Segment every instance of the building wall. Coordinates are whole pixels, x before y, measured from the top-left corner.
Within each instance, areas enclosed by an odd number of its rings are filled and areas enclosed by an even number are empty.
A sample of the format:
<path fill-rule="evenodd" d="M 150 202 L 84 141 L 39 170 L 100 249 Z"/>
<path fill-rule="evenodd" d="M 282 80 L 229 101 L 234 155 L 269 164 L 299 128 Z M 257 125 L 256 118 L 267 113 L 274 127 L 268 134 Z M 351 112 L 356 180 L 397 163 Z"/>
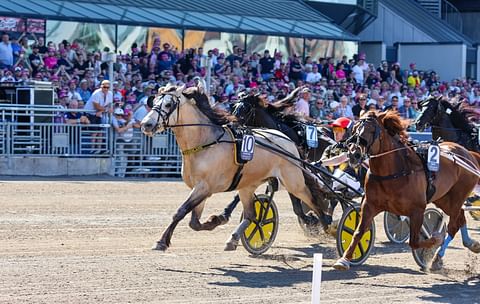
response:
<path fill-rule="evenodd" d="M 463 22 L 463 33 L 469 37 L 474 41 L 480 41 L 480 12 L 465 12 L 461 14 Z"/>
<path fill-rule="evenodd" d="M 442 81 L 450 81 L 455 78 L 461 78 L 466 76 L 466 57 L 467 47 L 463 44 L 442 44 L 432 43 L 418 44 L 403 44 L 399 43 L 397 49 L 397 56 L 402 68 L 408 67 L 409 63 L 414 62 L 419 70 L 435 70 L 440 77 Z"/>
<path fill-rule="evenodd" d="M 393 46 L 394 43 L 401 42 L 435 42 L 434 39 L 425 33 L 419 30 L 413 25 L 398 15 L 381 3 L 379 3 L 377 19 L 373 22 L 363 31 L 358 36 L 361 41 L 383 41 L 388 46 Z"/>
<path fill-rule="evenodd" d="M 365 53 L 367 56 L 367 62 L 369 63 L 373 63 L 376 67 L 380 64 L 382 60 L 386 60 L 387 59 L 386 54 L 386 47 L 385 43 L 381 42 L 370 42 L 366 43 L 361 43 L 359 46 L 359 53 Z"/>

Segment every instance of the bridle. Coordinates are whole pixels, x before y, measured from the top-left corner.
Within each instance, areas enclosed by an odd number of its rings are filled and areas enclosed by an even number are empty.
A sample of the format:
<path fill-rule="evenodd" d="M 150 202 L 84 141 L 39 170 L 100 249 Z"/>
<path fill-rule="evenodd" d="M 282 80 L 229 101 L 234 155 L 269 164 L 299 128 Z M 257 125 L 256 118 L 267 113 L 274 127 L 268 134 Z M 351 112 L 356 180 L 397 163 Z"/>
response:
<path fill-rule="evenodd" d="M 168 124 L 169 119 L 171 115 L 174 111 L 178 109 L 180 102 L 180 101 L 179 97 L 173 95 L 167 94 L 162 94 L 157 97 L 158 98 L 165 98 L 165 96 L 169 96 L 172 98 L 171 105 L 169 111 L 167 111 L 163 110 L 159 104 L 155 104 L 152 109 L 153 110 L 158 114 L 156 125 L 157 127 L 161 122 L 161 124 L 165 129 L 171 127 L 175 127 Z M 179 115 L 179 111 L 177 111 L 177 122 Z"/>
<path fill-rule="evenodd" d="M 358 147 L 362 147 L 360 141 L 362 141 L 366 142 L 365 149 L 365 154 L 369 155 L 371 158 L 370 150 L 373 145 L 376 141 L 378 138 L 380 141 L 380 145 L 382 140 L 381 135 L 381 129 L 376 119 L 372 117 L 366 117 L 368 118 L 363 118 L 358 121 L 357 131 L 352 136 L 348 141 L 350 141 L 350 142 L 356 137 L 355 145 Z M 363 133 L 365 128 L 365 123 L 374 123 L 374 127 L 375 127 L 373 138 L 369 144 L 364 138 L 361 138 L 359 134 Z"/>

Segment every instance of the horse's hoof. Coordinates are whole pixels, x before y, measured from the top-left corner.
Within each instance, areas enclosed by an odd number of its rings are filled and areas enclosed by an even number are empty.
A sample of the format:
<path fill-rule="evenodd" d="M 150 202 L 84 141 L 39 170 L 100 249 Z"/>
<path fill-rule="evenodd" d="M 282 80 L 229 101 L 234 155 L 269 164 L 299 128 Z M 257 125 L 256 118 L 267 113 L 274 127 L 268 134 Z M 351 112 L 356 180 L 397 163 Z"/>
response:
<path fill-rule="evenodd" d="M 442 269 L 443 267 L 443 260 L 441 256 L 437 254 L 436 254 L 430 267 L 430 270 L 433 271 L 438 271 Z"/>
<path fill-rule="evenodd" d="M 325 232 L 329 235 L 336 237 L 338 228 L 338 221 L 336 220 L 329 225 L 325 228 Z"/>
<path fill-rule="evenodd" d="M 169 248 L 168 247 L 164 242 L 157 242 L 152 248 L 152 250 L 165 251 Z"/>
<path fill-rule="evenodd" d="M 237 247 L 238 244 L 235 244 L 235 242 L 230 242 L 226 243 L 226 244 L 224 248 L 224 251 L 235 251 Z"/>
<path fill-rule="evenodd" d="M 477 241 L 473 241 L 473 242 L 470 246 L 466 247 L 471 251 L 478 254 L 479 252 L 480 254 L 480 243 Z"/>
<path fill-rule="evenodd" d="M 342 257 L 343 258 L 338 259 L 333 266 L 334 269 L 339 270 L 345 271 L 350 269 L 350 262 L 346 259 Z"/>

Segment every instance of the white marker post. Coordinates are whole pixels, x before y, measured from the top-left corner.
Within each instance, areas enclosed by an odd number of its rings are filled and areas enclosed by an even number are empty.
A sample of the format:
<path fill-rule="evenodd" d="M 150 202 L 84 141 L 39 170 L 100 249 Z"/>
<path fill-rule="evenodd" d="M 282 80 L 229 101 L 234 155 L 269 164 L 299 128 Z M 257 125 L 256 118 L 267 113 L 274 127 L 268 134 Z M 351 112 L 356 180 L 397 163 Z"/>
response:
<path fill-rule="evenodd" d="M 321 279 L 322 269 L 322 263 L 323 255 L 320 253 L 314 255 L 313 277 L 312 279 L 312 304 L 320 304 Z"/>

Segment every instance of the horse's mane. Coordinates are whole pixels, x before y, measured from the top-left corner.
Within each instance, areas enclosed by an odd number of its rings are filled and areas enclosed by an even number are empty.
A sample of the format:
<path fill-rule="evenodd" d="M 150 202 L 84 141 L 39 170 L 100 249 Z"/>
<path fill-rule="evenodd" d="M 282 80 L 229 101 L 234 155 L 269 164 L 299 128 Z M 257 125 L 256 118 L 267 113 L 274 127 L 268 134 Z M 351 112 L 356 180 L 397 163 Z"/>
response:
<path fill-rule="evenodd" d="M 454 127 L 469 132 L 474 128 L 475 128 L 474 121 L 478 121 L 479 115 L 475 109 L 464 102 L 458 98 L 448 99 L 444 97 L 439 100 L 439 101 L 445 110 L 449 109 L 451 110 L 450 117 L 452 123 Z"/>
<path fill-rule="evenodd" d="M 375 115 L 391 136 L 399 135 L 402 142 L 406 142 L 408 139 L 408 134 L 406 131 L 409 123 L 401 118 L 397 111 L 387 110 L 387 111 L 376 114 Z M 369 113 L 376 113 L 373 111 L 367 113 L 368 115 L 372 115 Z"/>
<path fill-rule="evenodd" d="M 195 104 L 198 109 L 210 120 L 215 124 L 219 125 L 223 125 L 231 122 L 236 121 L 236 117 L 225 111 L 220 109 L 213 109 L 210 104 L 207 94 L 202 93 L 195 87 L 191 87 L 183 90 L 183 95 L 188 98 L 195 100 Z"/>

